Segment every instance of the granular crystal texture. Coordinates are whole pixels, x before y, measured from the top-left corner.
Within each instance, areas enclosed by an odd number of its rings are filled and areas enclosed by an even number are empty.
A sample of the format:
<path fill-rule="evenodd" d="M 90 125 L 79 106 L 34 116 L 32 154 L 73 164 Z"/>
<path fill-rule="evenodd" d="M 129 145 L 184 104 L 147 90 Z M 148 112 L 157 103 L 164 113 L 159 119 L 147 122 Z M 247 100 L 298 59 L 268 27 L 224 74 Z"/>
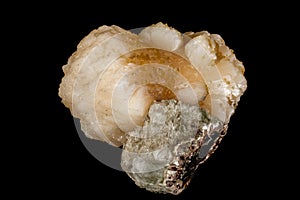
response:
<path fill-rule="evenodd" d="M 127 140 L 124 146 L 124 150 L 122 154 L 122 159 L 121 166 L 136 183 L 138 185 L 148 190 L 156 192 L 177 194 L 181 192 L 189 183 L 193 175 L 199 164 L 209 157 L 209 156 L 216 148 L 218 143 L 226 132 L 226 128 L 223 122 L 215 118 L 210 117 L 205 111 L 196 106 L 192 106 L 178 102 L 175 100 L 163 100 L 162 102 L 154 103 L 150 108 L 147 119 L 142 127 L 137 127 L 134 131 L 127 133 Z"/>

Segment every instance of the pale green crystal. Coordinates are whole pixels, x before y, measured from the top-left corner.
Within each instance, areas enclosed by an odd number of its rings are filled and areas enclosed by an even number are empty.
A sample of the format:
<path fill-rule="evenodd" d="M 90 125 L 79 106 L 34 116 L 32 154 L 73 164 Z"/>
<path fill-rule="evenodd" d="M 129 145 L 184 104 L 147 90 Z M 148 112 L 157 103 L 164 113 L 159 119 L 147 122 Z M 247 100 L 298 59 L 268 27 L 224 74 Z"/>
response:
<path fill-rule="evenodd" d="M 226 126 L 219 120 L 210 116 L 203 110 L 197 106 L 192 106 L 173 100 L 164 100 L 164 101 L 152 103 L 147 118 L 144 123 L 143 127 L 137 127 L 134 131 L 127 133 L 127 140 L 123 147 L 124 150 L 122 154 L 121 166 L 134 181 L 138 186 L 154 192 L 178 194 L 188 185 L 193 175 L 199 164 L 205 160 L 212 153 L 216 146 L 217 141 L 226 133 Z"/>

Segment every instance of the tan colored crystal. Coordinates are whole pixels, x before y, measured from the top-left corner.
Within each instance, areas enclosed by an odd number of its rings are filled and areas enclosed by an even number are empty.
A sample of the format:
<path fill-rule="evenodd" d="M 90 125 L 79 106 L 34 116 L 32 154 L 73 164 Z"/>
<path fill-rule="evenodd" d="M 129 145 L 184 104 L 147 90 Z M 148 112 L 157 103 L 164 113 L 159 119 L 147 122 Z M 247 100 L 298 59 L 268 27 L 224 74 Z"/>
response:
<path fill-rule="evenodd" d="M 64 76 L 60 85 L 59 94 L 65 106 L 69 108 L 73 116 L 80 119 L 81 127 L 87 137 L 106 142 L 114 146 L 123 146 L 129 152 L 135 140 L 128 133 L 144 133 L 136 137 L 144 137 L 148 132 L 138 130 L 145 128 L 149 120 L 149 110 L 152 105 L 162 102 L 175 101 L 180 105 L 185 105 L 188 109 L 201 108 L 201 115 L 209 116 L 202 118 L 213 120 L 202 122 L 200 138 L 198 133 L 191 133 L 189 140 L 198 142 L 199 152 L 192 152 L 183 154 L 196 156 L 203 153 L 202 143 L 209 133 L 206 127 L 214 127 L 210 130 L 218 130 L 218 138 L 226 132 L 228 123 L 241 97 L 247 88 L 247 84 L 244 74 L 244 66 L 235 56 L 232 50 L 227 47 L 220 35 L 207 33 L 207 31 L 181 33 L 161 22 L 145 28 L 138 34 L 125 30 L 115 25 L 109 26 L 102 26 L 88 34 L 78 45 L 76 50 L 69 59 L 67 64 L 63 66 Z M 174 186 L 169 186 L 164 178 L 160 177 L 164 184 L 159 186 L 153 186 L 148 190 L 177 194 L 181 192 Z M 140 187 L 150 187 L 145 174 L 141 173 L 139 178 L 144 181 Z M 151 151 L 152 146 L 134 148 L 136 152 Z M 215 150 L 216 144 L 211 144 L 211 149 L 207 150 L 207 156 Z M 162 141 L 170 141 L 170 134 L 166 134 Z M 126 160 L 122 160 L 123 166 L 132 166 Z M 131 170 L 126 172 L 132 177 L 136 177 Z M 180 190 L 184 189 L 189 182 L 188 180 Z M 174 156 L 172 161 L 177 162 L 178 157 Z M 166 167 L 166 172 L 170 173 L 170 168 Z M 170 130 L 170 124 L 174 127 L 173 121 L 168 124 Z M 176 145 L 172 142 L 172 149 Z M 161 115 L 150 114 L 156 117 Z M 190 168 L 186 167 L 187 173 Z M 199 162 L 193 164 L 198 166 Z M 140 144 L 146 141 L 141 140 Z M 187 125 L 183 123 L 183 128 Z"/>
<path fill-rule="evenodd" d="M 170 93 L 165 96 L 151 94 L 151 85 L 155 85 L 155 91 L 165 93 L 166 87 L 183 102 L 193 104 L 197 103 L 224 122 L 228 122 L 240 97 L 246 89 L 246 81 L 243 75 L 244 67 L 235 57 L 232 50 L 227 47 L 220 36 L 203 31 L 204 32 L 182 34 L 162 23 L 159 23 L 146 28 L 138 35 L 125 30 L 117 26 L 102 26 L 93 31 L 80 42 L 76 52 L 69 58 L 68 62 L 63 68 L 65 75 L 60 86 L 59 93 L 63 102 L 71 111 L 74 117 L 78 117 L 81 122 L 82 128 L 88 137 L 104 141 L 119 147 L 124 141 L 124 134 L 142 123 L 153 100 L 170 99 Z M 128 106 L 123 106 L 124 101 L 128 102 Z"/>

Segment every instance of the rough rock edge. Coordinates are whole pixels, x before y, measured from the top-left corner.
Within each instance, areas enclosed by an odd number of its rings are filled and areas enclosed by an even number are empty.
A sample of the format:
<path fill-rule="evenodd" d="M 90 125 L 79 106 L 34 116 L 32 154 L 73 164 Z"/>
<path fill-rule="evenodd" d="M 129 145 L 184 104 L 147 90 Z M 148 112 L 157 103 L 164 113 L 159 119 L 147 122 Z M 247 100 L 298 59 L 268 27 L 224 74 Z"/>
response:
<path fill-rule="evenodd" d="M 159 143 L 155 138 L 151 138 L 136 137 L 137 134 L 127 134 L 127 141 L 123 147 L 124 149 L 122 156 L 121 166 L 138 186 L 150 191 L 160 193 L 170 193 L 176 195 L 181 193 L 189 184 L 198 166 L 206 160 L 216 149 L 219 143 L 227 131 L 227 125 L 216 119 L 210 116 L 203 110 L 197 107 L 198 111 L 201 115 L 199 126 L 197 131 L 193 133 L 183 133 L 181 127 L 187 125 L 178 123 L 178 119 L 182 117 L 180 113 L 182 109 L 196 109 L 196 106 L 190 106 L 174 100 L 164 100 L 164 101 L 154 103 L 151 107 L 158 104 L 167 107 L 173 111 L 172 116 L 166 124 L 166 126 L 170 126 L 185 135 L 182 136 L 175 133 L 166 134 L 165 138 L 161 138 Z M 144 162 L 150 164 L 154 162 L 151 153 L 160 148 L 162 148 L 161 144 L 168 145 L 172 153 L 172 157 L 169 163 L 159 169 L 156 169 L 142 173 L 135 173 L 131 165 L 134 160 L 134 156 L 139 157 L 140 153 L 149 152 L 149 158 L 145 157 Z M 144 127 L 134 130 L 142 134 L 151 130 L 151 126 L 158 126 L 155 124 L 151 124 L 150 116 L 146 121 Z M 207 139 L 211 139 L 211 135 L 216 131 L 219 135 L 211 143 L 207 142 Z M 203 156 L 201 153 L 205 147 L 206 144 L 208 147 L 208 151 Z M 195 113 L 189 111 L 191 120 L 195 120 Z M 193 130 L 193 127 L 188 127 L 186 131 Z M 177 140 L 176 137 L 178 137 L 180 142 L 172 143 Z"/>

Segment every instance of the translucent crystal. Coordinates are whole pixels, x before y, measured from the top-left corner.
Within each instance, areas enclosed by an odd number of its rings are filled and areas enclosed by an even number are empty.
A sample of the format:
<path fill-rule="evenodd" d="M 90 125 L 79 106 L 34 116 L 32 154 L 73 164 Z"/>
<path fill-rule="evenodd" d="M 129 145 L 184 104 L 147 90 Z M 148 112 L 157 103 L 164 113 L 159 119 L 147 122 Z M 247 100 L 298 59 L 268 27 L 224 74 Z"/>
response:
<path fill-rule="evenodd" d="M 154 192 L 178 194 L 186 188 L 199 164 L 203 162 L 216 149 L 217 145 L 226 132 L 227 126 L 221 121 L 209 115 L 206 111 L 201 109 L 197 106 L 191 106 L 175 100 L 164 100 L 162 101 L 153 103 L 150 108 L 147 119 L 142 127 L 137 127 L 134 131 L 127 133 L 127 140 L 123 147 L 123 151 L 121 161 L 121 166 L 135 182 L 138 186 Z"/>

